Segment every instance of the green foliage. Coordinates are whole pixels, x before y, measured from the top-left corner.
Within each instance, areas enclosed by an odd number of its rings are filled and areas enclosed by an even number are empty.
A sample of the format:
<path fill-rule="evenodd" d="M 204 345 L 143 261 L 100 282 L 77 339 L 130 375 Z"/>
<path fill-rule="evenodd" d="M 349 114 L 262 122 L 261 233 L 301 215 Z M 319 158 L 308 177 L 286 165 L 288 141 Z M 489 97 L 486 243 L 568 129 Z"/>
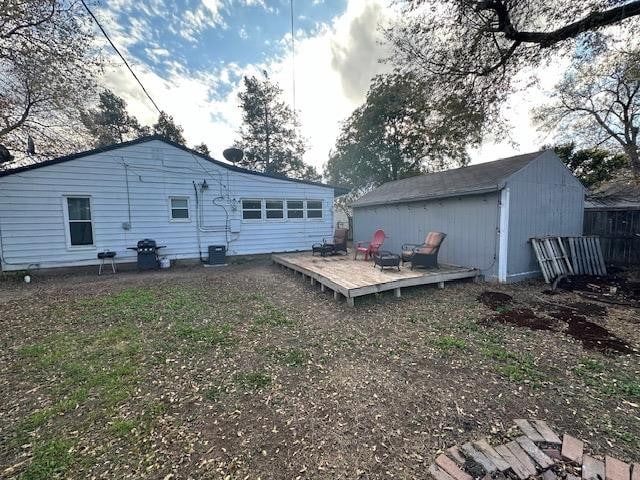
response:
<path fill-rule="evenodd" d="M 293 177 L 319 181 L 319 176 L 313 167 L 304 163 L 302 159 L 306 149 L 305 141 L 298 133 L 299 124 L 296 113 L 282 100 L 282 89 L 269 79 L 265 72 L 264 80 L 260 80 L 254 76 L 244 78 L 244 89 L 239 94 L 243 122 L 239 132 L 240 139 L 238 143 L 245 153 L 240 165 L 262 172 L 287 175 Z"/>
<path fill-rule="evenodd" d="M 603 148 L 596 147 L 584 149 L 576 149 L 575 143 L 569 143 L 554 147 L 555 152 L 567 166 L 586 187 L 590 187 L 595 186 L 613 178 L 620 169 L 627 167 L 629 163 L 628 158 L 625 154 L 611 151 Z"/>
<path fill-rule="evenodd" d="M 207 156 L 210 156 L 210 151 L 208 146 L 203 142 L 193 147 L 193 150 Z"/>
<path fill-rule="evenodd" d="M 99 94 L 99 102 L 97 108 L 82 114 L 82 121 L 85 126 L 93 138 L 93 143 L 95 147 L 101 147 L 134 139 L 149 133 L 149 129 L 140 125 L 137 119 L 128 113 L 125 100 L 116 95 L 110 90 L 105 90 Z"/>
<path fill-rule="evenodd" d="M 175 123 L 175 122 L 172 116 L 163 111 L 159 115 L 157 122 L 152 127 L 153 134 L 162 136 L 164 138 L 179 144 L 184 145 L 186 144 L 186 140 L 184 137 L 184 128 Z"/>
<path fill-rule="evenodd" d="M 364 105 L 355 110 L 343 125 L 335 147 L 326 166 L 325 174 L 331 182 L 365 189 L 390 181 L 421 174 L 427 171 L 440 170 L 448 166 L 464 165 L 469 162 L 466 147 L 479 144 L 481 118 L 460 98 L 453 96 L 437 100 L 432 98 L 429 86 L 416 75 L 406 74 L 391 74 L 374 77 Z"/>

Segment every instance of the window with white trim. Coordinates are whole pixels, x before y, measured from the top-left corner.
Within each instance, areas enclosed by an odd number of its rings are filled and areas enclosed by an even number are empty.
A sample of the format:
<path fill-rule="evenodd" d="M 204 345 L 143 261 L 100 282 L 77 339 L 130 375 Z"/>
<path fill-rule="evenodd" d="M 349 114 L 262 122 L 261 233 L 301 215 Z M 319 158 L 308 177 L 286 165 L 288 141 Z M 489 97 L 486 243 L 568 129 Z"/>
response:
<path fill-rule="evenodd" d="M 170 197 L 171 220 L 176 221 L 187 221 L 190 219 L 189 210 L 189 204 L 188 197 Z"/>
<path fill-rule="evenodd" d="M 91 213 L 91 200 L 87 195 L 82 197 L 66 197 L 68 227 L 69 235 L 69 241 L 71 246 L 94 246 L 92 218 Z"/>
<path fill-rule="evenodd" d="M 265 200 L 265 205 L 266 219 L 284 219 L 284 204 L 283 200 Z"/>
<path fill-rule="evenodd" d="M 258 220 L 262 219 L 262 201 L 255 199 L 242 199 L 242 218 L 245 220 Z"/>
<path fill-rule="evenodd" d="M 304 200 L 287 200 L 287 218 L 292 219 L 304 219 Z"/>
<path fill-rule="evenodd" d="M 323 219 L 323 201 L 307 200 L 307 218 L 312 219 Z"/>

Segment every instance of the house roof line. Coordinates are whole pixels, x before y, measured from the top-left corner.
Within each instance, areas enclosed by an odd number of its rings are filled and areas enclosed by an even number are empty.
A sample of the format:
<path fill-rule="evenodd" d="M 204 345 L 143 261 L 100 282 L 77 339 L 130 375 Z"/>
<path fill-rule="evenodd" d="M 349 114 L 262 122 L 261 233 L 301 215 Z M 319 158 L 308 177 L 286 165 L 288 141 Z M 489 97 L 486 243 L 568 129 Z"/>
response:
<path fill-rule="evenodd" d="M 0 171 L 0 178 L 44 167 L 58 164 L 86 157 L 91 155 L 103 153 L 156 140 L 160 141 L 198 157 L 223 168 L 239 173 L 252 175 L 292 182 L 333 189 L 335 197 L 350 192 L 349 188 L 341 187 L 307 180 L 291 178 L 285 175 L 273 174 L 251 170 L 231 164 L 226 163 L 209 156 L 196 151 L 178 143 L 172 141 L 160 135 L 145 136 L 132 140 L 96 148 L 55 158 L 30 165 L 23 166 L 7 170 Z"/>

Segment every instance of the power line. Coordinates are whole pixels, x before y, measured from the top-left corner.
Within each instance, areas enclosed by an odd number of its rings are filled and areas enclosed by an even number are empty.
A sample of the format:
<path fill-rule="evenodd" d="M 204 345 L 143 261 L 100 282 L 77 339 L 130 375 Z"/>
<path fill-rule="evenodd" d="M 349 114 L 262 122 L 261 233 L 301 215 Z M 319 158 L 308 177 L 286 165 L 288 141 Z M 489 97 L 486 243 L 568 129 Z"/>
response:
<path fill-rule="evenodd" d="M 144 86 L 127 61 L 119 50 L 110 38 L 105 30 L 96 17 L 90 9 L 84 0 L 80 0 L 82 4 L 94 21 L 102 33 L 116 53 L 121 58 L 125 65 L 155 108 L 161 114 L 162 112 L 157 105 Z"/>
<path fill-rule="evenodd" d="M 296 107 L 296 95 L 295 72 L 295 46 L 294 23 L 294 17 L 293 0 L 290 0 L 290 5 L 291 27 L 291 34 L 292 56 L 292 76 L 293 98 L 293 110 L 295 113 Z"/>

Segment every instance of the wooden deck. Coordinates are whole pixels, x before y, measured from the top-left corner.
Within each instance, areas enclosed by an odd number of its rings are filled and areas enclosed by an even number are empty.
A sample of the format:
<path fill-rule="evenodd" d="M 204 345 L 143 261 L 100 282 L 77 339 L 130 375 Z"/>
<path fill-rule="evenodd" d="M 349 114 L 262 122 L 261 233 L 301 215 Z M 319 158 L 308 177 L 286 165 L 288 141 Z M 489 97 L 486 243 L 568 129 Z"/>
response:
<path fill-rule="evenodd" d="M 340 294 L 345 297 L 349 306 L 354 306 L 354 298 L 385 291 L 393 290 L 397 298 L 401 296 L 401 288 L 430 284 L 436 284 L 443 289 L 445 282 L 460 279 L 477 277 L 480 273 L 477 269 L 441 264 L 439 269 L 435 270 L 418 269 L 411 271 L 409 267 L 401 267 L 400 271 L 394 268 L 385 268 L 382 272 L 379 267 L 373 268 L 373 261 L 353 260 L 352 255 L 326 257 L 312 256 L 310 252 L 303 253 L 281 254 L 272 255 L 273 262 L 301 274 L 304 278 L 308 277 L 312 285 L 319 282 L 322 291 L 328 288 L 334 291 L 334 298 L 338 299 Z"/>

